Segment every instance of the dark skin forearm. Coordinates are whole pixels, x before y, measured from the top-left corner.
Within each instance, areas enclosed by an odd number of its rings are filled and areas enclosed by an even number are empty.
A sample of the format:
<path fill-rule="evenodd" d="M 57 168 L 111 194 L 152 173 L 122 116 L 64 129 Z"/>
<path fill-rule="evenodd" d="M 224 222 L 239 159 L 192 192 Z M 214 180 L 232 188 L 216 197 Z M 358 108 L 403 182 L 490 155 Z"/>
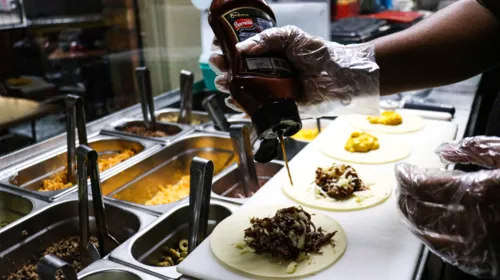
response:
<path fill-rule="evenodd" d="M 380 69 L 380 84 L 381 94 L 385 95 L 417 89 L 433 87 L 457 82 L 481 73 L 499 64 L 500 60 L 500 22 L 490 11 L 474 0 L 462 0 L 438 12 L 429 18 L 407 30 L 375 40 L 376 59 Z"/>

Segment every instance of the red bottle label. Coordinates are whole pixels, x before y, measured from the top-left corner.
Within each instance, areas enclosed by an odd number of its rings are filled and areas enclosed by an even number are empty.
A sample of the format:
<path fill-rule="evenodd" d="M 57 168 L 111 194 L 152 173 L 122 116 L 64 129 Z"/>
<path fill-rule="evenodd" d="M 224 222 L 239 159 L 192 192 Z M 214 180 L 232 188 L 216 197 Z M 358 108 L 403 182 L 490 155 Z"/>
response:
<path fill-rule="evenodd" d="M 253 21 L 251 18 L 241 18 L 243 19 L 239 19 L 234 22 L 234 27 L 236 31 L 238 31 L 242 29 L 253 29 L 254 26 Z"/>
<path fill-rule="evenodd" d="M 224 14 L 223 17 L 233 31 L 237 42 L 240 42 L 252 37 L 267 29 L 272 28 L 277 26 L 275 21 L 266 13 L 258 9 L 250 7 L 242 7 L 230 11 Z M 291 68 L 289 62 L 282 58 L 274 56 L 244 56 L 243 60 L 246 73 L 256 74 L 277 77 L 291 77 Z"/>

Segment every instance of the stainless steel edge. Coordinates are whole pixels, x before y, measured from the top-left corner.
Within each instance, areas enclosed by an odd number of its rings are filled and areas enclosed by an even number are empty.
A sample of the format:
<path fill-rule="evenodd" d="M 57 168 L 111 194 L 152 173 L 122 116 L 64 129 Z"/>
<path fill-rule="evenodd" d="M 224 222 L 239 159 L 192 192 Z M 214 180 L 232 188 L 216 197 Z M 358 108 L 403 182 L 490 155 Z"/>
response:
<path fill-rule="evenodd" d="M 83 270 L 78 273 L 78 279 L 85 279 L 86 277 L 95 276 L 99 275 L 101 273 L 113 271 L 121 271 L 134 274 L 141 278 L 143 280 L 156 280 L 161 279 L 154 276 L 124 265 L 105 259 L 93 263 L 89 266 Z"/>
<path fill-rule="evenodd" d="M 76 193 L 72 193 L 59 200 L 52 203 L 48 203 L 43 201 L 38 201 L 37 208 L 32 210 L 32 212 L 13 222 L 8 225 L 0 230 L 0 237 L 2 232 L 14 226 L 22 223 L 41 213 L 59 205 L 73 201 L 78 202 L 78 197 Z M 136 234 L 146 227 L 150 224 L 157 219 L 157 217 L 144 212 L 133 209 L 128 208 L 121 205 L 111 204 L 112 207 L 118 208 L 124 211 L 129 212 L 134 215 L 139 219 L 140 224 L 138 232 Z M 89 196 L 89 200 L 93 200 L 90 194 Z M 111 203 L 105 202 L 105 205 L 109 205 Z M 27 199 L 35 200 L 26 196 Z"/>
<path fill-rule="evenodd" d="M 158 121 L 158 125 L 174 126 L 179 128 L 180 132 L 174 135 L 165 137 L 148 137 L 140 136 L 118 130 L 115 128 L 125 124 L 138 121 L 142 123 L 143 119 L 129 118 L 125 118 L 115 122 L 111 123 L 103 128 L 103 133 L 111 135 L 116 135 L 120 136 L 121 135 L 137 139 L 143 139 L 156 142 L 163 143 L 168 143 L 173 141 L 195 130 L 195 127 L 173 123 L 159 122 Z"/>
<path fill-rule="evenodd" d="M 49 205 L 49 203 L 41 200 L 36 199 L 32 197 L 18 193 L 8 188 L 2 187 L 0 187 L 0 192 L 7 193 L 11 195 L 19 197 L 28 201 L 31 203 L 32 207 L 31 211 L 25 215 L 16 220 L 11 222 L 7 225 L 1 228 L 0 229 L 0 233 L 23 221 L 26 217 L 41 210 L 42 210 Z"/>
<path fill-rule="evenodd" d="M 233 198 L 225 197 L 216 193 L 212 190 L 212 198 L 222 201 L 232 203 L 239 205 L 242 205 L 247 202 L 250 198 Z M 215 176 L 213 180 L 214 184 L 221 180 L 223 180 L 225 176 L 227 176 L 232 172 L 239 168 L 236 164 L 227 168 L 222 172 Z M 281 165 L 283 168 L 285 165 L 284 161 L 277 160 L 273 160 L 270 163 Z M 258 176 L 259 178 L 259 173 Z"/>
<path fill-rule="evenodd" d="M 138 204 L 114 198 L 112 196 L 132 184 L 147 176 L 148 173 L 139 175 L 127 183 L 119 187 L 119 188 L 104 196 L 104 199 L 114 205 L 120 205 L 147 212 L 147 213 L 158 216 L 171 211 L 173 209 L 189 201 L 189 198 L 187 197 L 178 201 L 167 204 L 150 206 L 148 205 Z M 191 132 L 168 143 L 145 156 L 132 162 L 128 163 L 128 165 L 112 173 L 107 173 L 105 177 L 103 176 L 101 181 L 104 182 L 108 179 L 119 174 L 121 172 L 132 166 L 140 163 L 148 158 L 156 155 L 180 142 L 190 138 L 207 137 L 220 137 L 226 139 L 230 139 L 228 133 L 224 134 L 191 131 Z M 220 177 L 219 174 L 224 173 L 226 169 L 232 168 L 229 166 L 221 171 L 217 176 L 214 176 L 214 180 Z M 212 198 L 216 198 L 213 195 Z"/>
<path fill-rule="evenodd" d="M 173 122 L 169 122 L 161 121 L 159 119 L 160 115 L 164 113 L 178 113 L 181 111 L 177 108 L 164 108 L 155 111 L 155 116 L 157 117 L 157 121 L 160 122 L 167 123 L 171 123 Z M 193 116 L 197 115 L 203 117 L 210 119 L 210 118 L 207 112 L 201 111 L 192 111 Z M 199 129 L 202 126 L 213 122 L 210 120 L 208 121 L 203 123 L 199 125 L 189 125 Z M 137 114 L 132 117 L 136 118 L 141 118 L 143 114 Z"/>
<path fill-rule="evenodd" d="M 429 254 L 430 253 L 428 249 L 423 245 L 422 246 L 421 252 L 419 258 L 419 259 L 417 262 L 414 275 L 413 278 L 413 280 L 421 280 L 423 276 Z"/>
<path fill-rule="evenodd" d="M 48 205 L 49 205 L 49 203 L 45 201 L 41 200 L 25 195 L 21 194 L 10 189 L 5 187 L 0 186 L 0 191 L 3 192 L 4 192 L 21 197 L 28 200 L 33 204 L 33 208 L 30 214 L 40 209 L 42 209 Z"/>
<path fill-rule="evenodd" d="M 1 172 L 0 173 L 0 185 L 10 189 L 16 193 L 31 196 L 48 202 L 56 200 L 77 190 L 78 185 L 76 184 L 73 186 L 62 190 L 43 192 L 31 190 L 12 184 L 9 181 L 11 177 L 16 175 L 19 170 L 23 170 L 29 167 L 54 157 L 67 151 L 65 145 L 57 149 L 47 152 L 39 156 L 21 163 Z M 89 139 L 89 143 L 105 140 L 124 140 L 139 143 L 144 147 L 142 151 L 135 155 L 131 158 L 108 169 L 102 172 L 102 178 L 106 178 L 108 174 L 116 172 L 124 168 L 136 160 L 139 160 L 160 148 L 159 143 L 145 139 L 139 139 L 122 135 L 108 135 L 101 133 L 92 135 Z"/>
<path fill-rule="evenodd" d="M 155 267 L 146 265 L 136 260 L 132 254 L 132 247 L 137 240 L 164 221 L 178 210 L 190 204 L 184 203 L 179 204 L 168 212 L 162 215 L 149 225 L 140 231 L 138 233 L 110 253 L 109 259 L 145 272 L 154 274 L 162 279 L 177 279 L 183 275 L 178 273 L 175 266 L 167 267 Z M 211 201 L 210 204 L 225 207 L 233 214 L 239 207 L 231 203 L 227 203 L 220 201 Z M 165 235 L 169 234 L 167 231 Z"/>
<path fill-rule="evenodd" d="M 17 164 L 51 150 L 59 148 L 66 145 L 66 133 L 63 133 L 54 137 L 12 153 L 0 157 L 0 170 L 3 170 Z M 141 112 L 140 104 L 136 104 L 134 105 L 87 124 L 87 131 L 88 135 L 99 133 L 104 127 L 110 123 L 115 122 L 126 117 L 133 117 Z M 155 105 L 157 108 L 161 108 L 169 106 L 179 101 L 180 99 L 179 90 L 177 89 L 165 93 L 155 97 Z"/>

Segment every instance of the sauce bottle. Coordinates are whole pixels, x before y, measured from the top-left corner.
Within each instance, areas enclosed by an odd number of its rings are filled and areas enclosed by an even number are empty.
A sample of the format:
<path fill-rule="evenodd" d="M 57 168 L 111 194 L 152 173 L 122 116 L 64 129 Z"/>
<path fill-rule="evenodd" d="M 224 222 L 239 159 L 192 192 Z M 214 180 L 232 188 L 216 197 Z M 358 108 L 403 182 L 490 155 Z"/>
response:
<path fill-rule="evenodd" d="M 211 5 L 208 17 L 209 23 L 220 44 L 226 63 L 229 67 L 230 85 L 231 95 L 251 118 L 253 124 L 262 142 L 259 149 L 254 157 L 257 162 L 268 162 L 276 157 L 279 146 L 278 138 L 295 135 L 301 129 L 302 125 L 297 106 L 294 100 L 299 100 L 301 96 L 301 85 L 295 78 L 292 67 L 282 54 L 268 53 L 257 56 L 244 55 L 236 49 L 235 45 L 267 29 L 276 27 L 275 15 L 264 0 L 214 0 Z"/>

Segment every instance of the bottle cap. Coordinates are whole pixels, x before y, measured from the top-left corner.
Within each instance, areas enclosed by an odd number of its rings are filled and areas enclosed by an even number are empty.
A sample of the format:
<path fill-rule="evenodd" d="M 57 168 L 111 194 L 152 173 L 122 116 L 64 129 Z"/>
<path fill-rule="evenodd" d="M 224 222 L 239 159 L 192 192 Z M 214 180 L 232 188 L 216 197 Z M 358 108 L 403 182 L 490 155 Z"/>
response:
<path fill-rule="evenodd" d="M 255 161 L 259 162 L 260 163 L 265 163 L 269 162 L 274 159 L 278 156 L 279 143 L 278 139 L 274 138 L 275 139 L 263 139 L 258 150 L 255 154 L 254 157 Z"/>
<path fill-rule="evenodd" d="M 277 132 L 282 131 L 284 136 L 288 137 L 293 135 L 300 131 L 302 125 L 297 106 L 294 101 L 287 99 L 280 99 L 267 104 L 259 108 L 252 116 L 252 122 L 256 130 L 260 140 L 267 139 L 276 139 L 278 136 Z"/>

